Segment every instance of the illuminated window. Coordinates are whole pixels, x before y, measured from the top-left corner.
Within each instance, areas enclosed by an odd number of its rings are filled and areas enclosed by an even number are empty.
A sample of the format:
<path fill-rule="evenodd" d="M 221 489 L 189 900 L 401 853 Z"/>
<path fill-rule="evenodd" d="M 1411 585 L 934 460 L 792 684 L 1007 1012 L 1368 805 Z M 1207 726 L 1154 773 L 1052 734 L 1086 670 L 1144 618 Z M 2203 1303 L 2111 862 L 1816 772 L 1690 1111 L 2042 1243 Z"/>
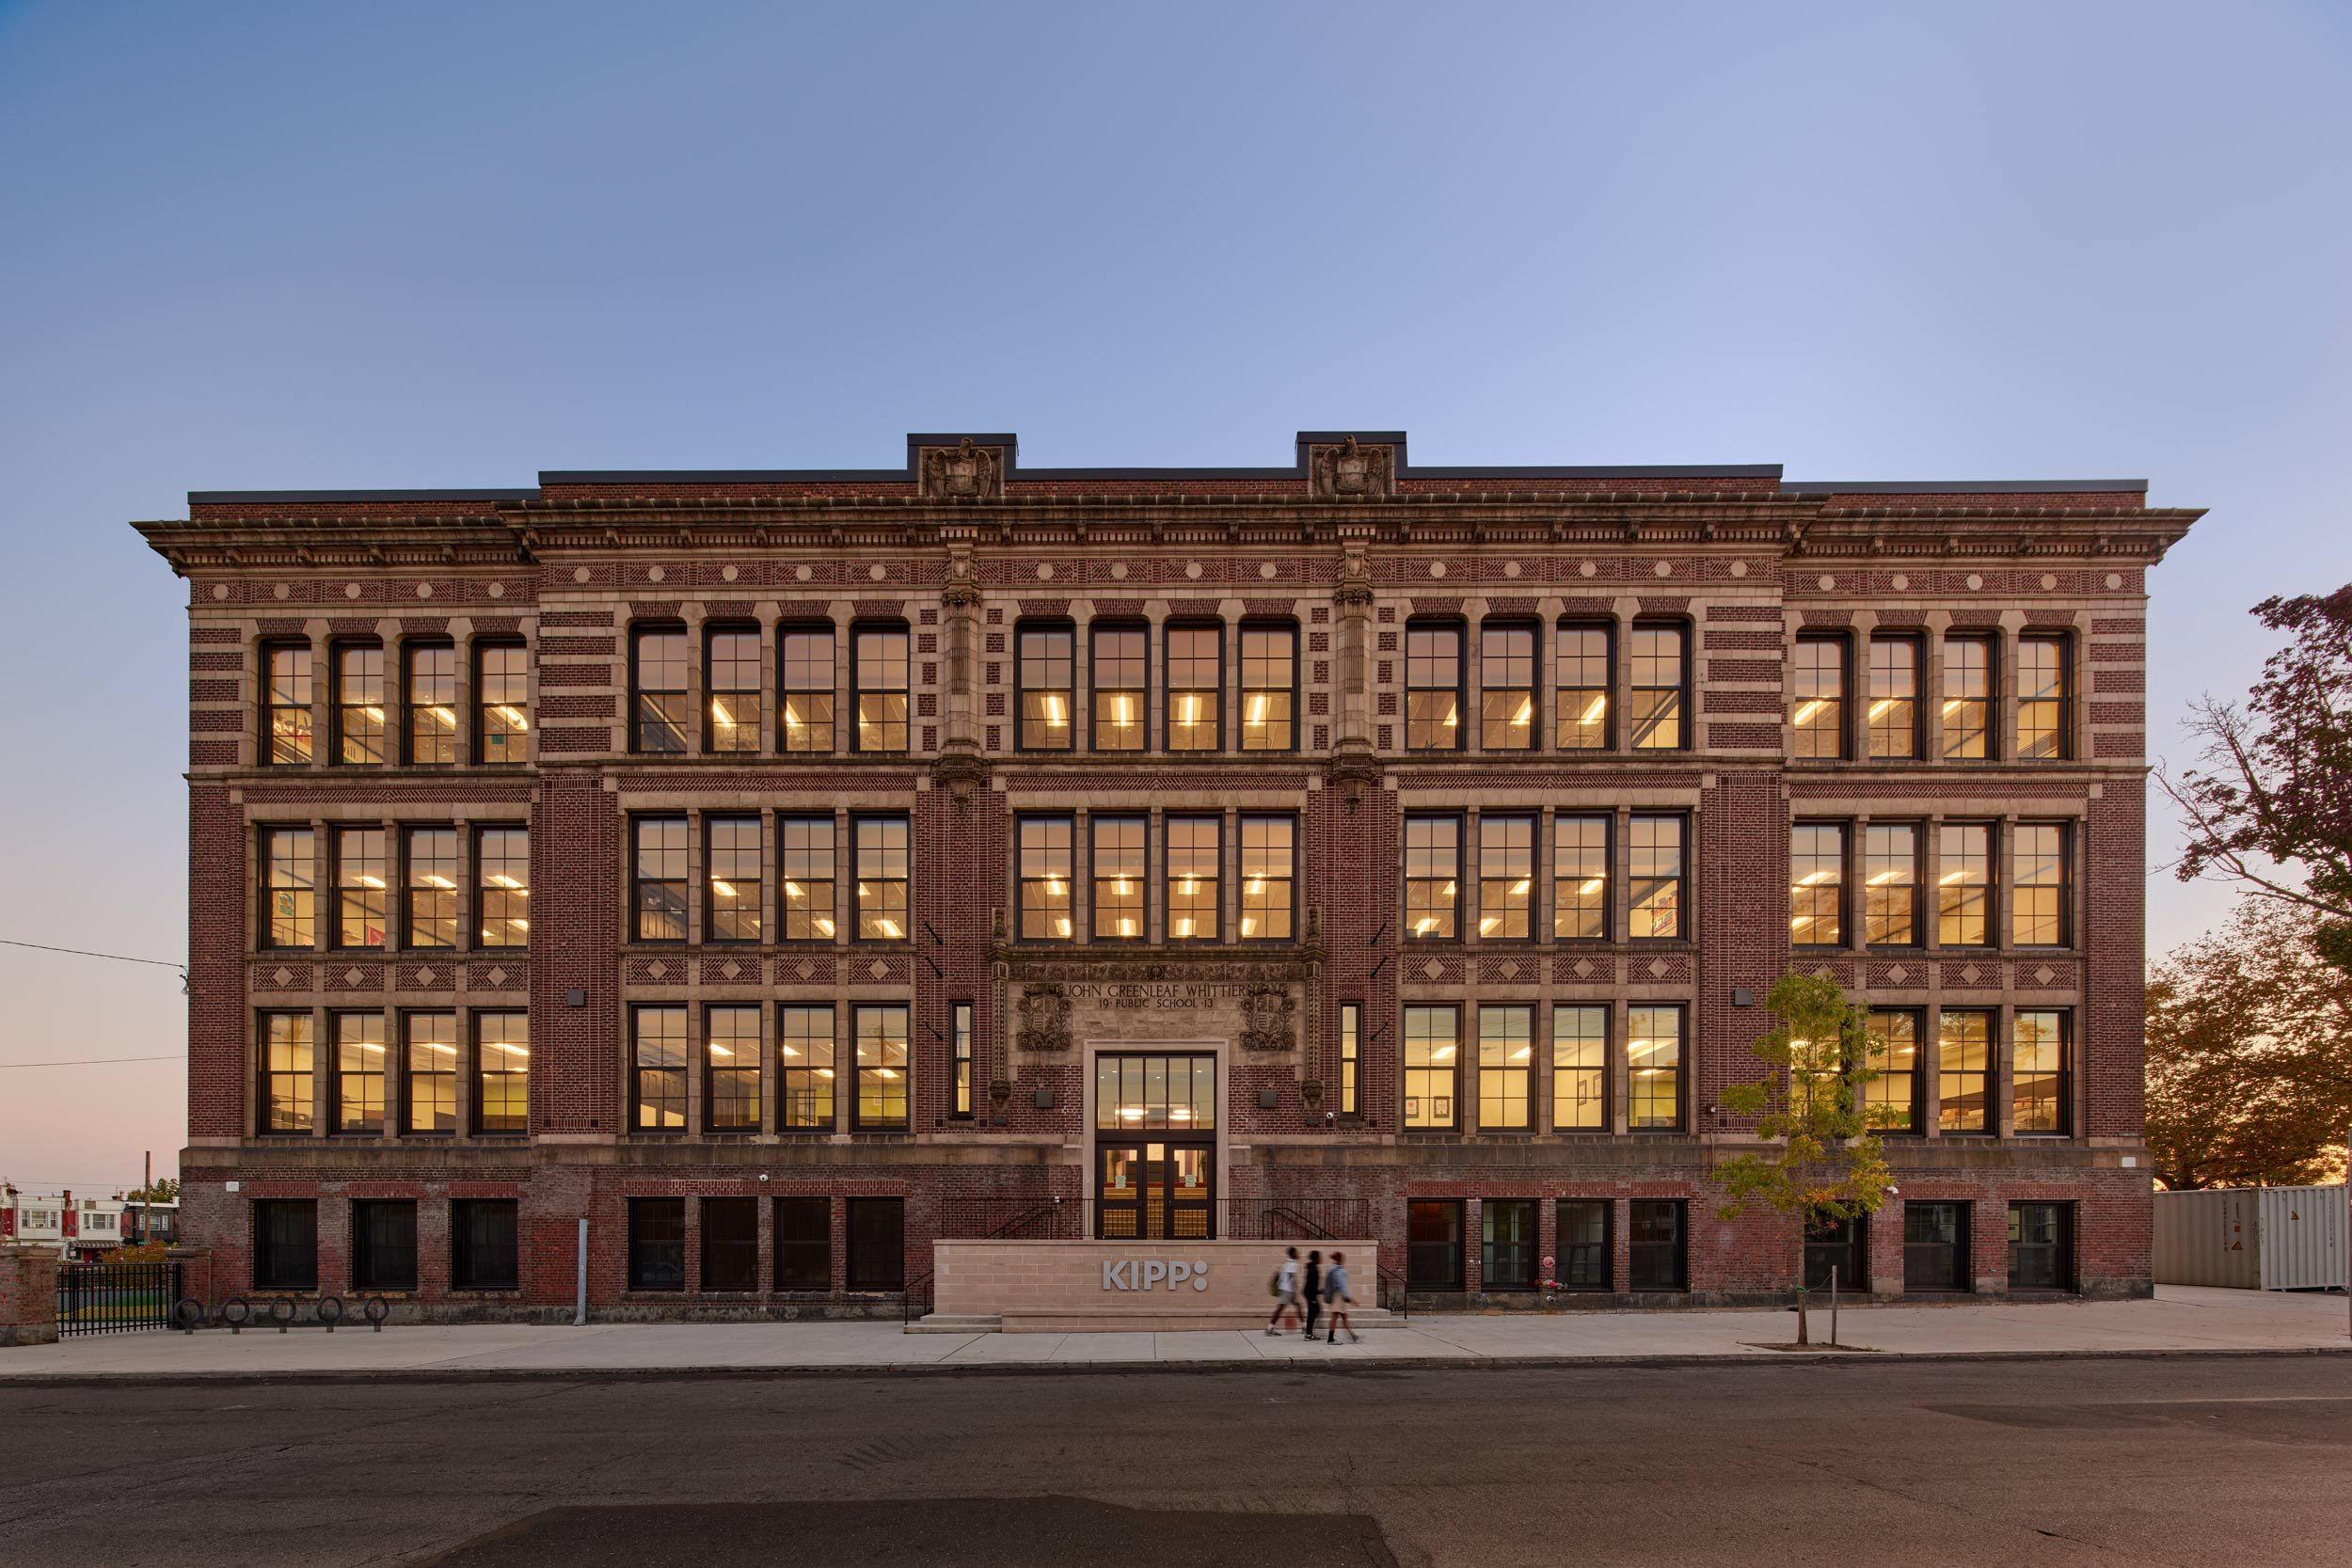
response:
<path fill-rule="evenodd" d="M 1802 758 L 1835 758 L 1843 756 L 1844 716 L 1846 709 L 1846 643 L 1843 639 L 1802 638 L 1796 642 L 1792 680 L 1794 754 Z"/>
<path fill-rule="evenodd" d="M 1168 816 L 1165 823 L 1167 848 L 1165 857 L 1167 941 L 1216 941 L 1220 933 L 1221 821 L 1216 817 Z"/>
<path fill-rule="evenodd" d="M 1563 1006 L 1553 1008 L 1553 1048 L 1552 1111 L 1555 1132 L 1601 1132 L 1607 1130 L 1607 1007 L 1592 1006 Z"/>
<path fill-rule="evenodd" d="M 632 1009 L 632 1129 L 643 1132 L 681 1132 L 686 1129 L 688 1106 L 687 1056 L 687 1015 L 684 1006 L 639 1006 Z"/>
<path fill-rule="evenodd" d="M 333 1131 L 339 1133 L 383 1133 L 387 1072 L 384 1015 L 380 1013 L 335 1013 L 329 1019 L 334 1053 L 335 1079 Z"/>
<path fill-rule="evenodd" d="M 2013 1128 L 2018 1134 L 2066 1135 L 2071 1130 L 2071 1057 L 2067 1013 L 2020 1010 L 2014 1015 L 2014 1054 L 2012 1068 L 2014 1101 Z"/>
<path fill-rule="evenodd" d="M 1170 626 L 1167 631 L 1167 747 L 1171 752 L 1212 752 L 1221 749 L 1222 659 L 1222 627 L 1218 626 Z"/>
<path fill-rule="evenodd" d="M 1535 677 L 1535 632 L 1531 626 L 1482 626 L 1480 639 L 1481 748 L 1487 750 L 1521 750 L 1534 748 L 1535 737 L 1534 681 Z"/>
<path fill-rule="evenodd" d="M 1074 632 L 1063 627 L 1028 627 L 1018 632 L 1019 745 L 1024 750 L 1066 751 L 1074 748 Z"/>
<path fill-rule="evenodd" d="M 1553 919 L 1556 939 L 1602 940 L 1607 936 L 1609 839 L 1608 817 L 1561 816 L 1554 818 L 1553 869 L 1555 881 Z"/>
<path fill-rule="evenodd" d="M 333 945 L 340 948 L 383 948 L 388 938 L 389 873 L 387 834 L 384 829 L 372 827 L 338 827 L 332 837 L 336 898 Z"/>
<path fill-rule="evenodd" d="M 1629 935 L 1636 939 L 1675 939 L 1684 937 L 1685 819 L 1677 816 L 1634 816 L 1629 822 Z"/>
<path fill-rule="evenodd" d="M 1991 879 L 1991 826 L 1987 824 L 1942 824 L 1939 835 L 1940 868 L 1937 890 L 1939 943 L 1950 946 L 1981 946 L 1990 942 L 1988 911 Z"/>
<path fill-rule="evenodd" d="M 405 1015 L 405 1083 L 404 1090 L 403 1129 L 408 1133 L 446 1133 L 454 1132 L 457 1121 L 456 1090 L 459 1058 L 455 1014 L 448 1012 L 419 1012 Z"/>
<path fill-rule="evenodd" d="M 1073 938 L 1073 898 L 1074 824 L 1071 817 L 1030 817 L 1018 822 L 1020 937 L 1033 941 L 1068 941 Z"/>
<path fill-rule="evenodd" d="M 1293 937 L 1295 822 L 1290 817 L 1246 816 L 1240 818 L 1242 894 L 1239 934 L 1243 940 L 1287 941 Z"/>
<path fill-rule="evenodd" d="M 1869 706 L 1867 713 L 1867 754 L 1873 759 L 1912 759 L 1918 756 L 1917 711 L 1920 645 L 1915 638 L 1875 638 L 1869 644 Z"/>
<path fill-rule="evenodd" d="M 1688 632 L 1680 626 L 1636 626 L 1631 632 L 1631 664 L 1632 745 L 1636 750 L 1678 750 L 1686 744 L 1684 719 Z"/>
<path fill-rule="evenodd" d="M 267 912 L 261 943 L 263 947 L 310 947 L 316 944 L 315 902 L 316 883 L 314 833 L 306 828 L 264 828 L 260 831 L 263 905 Z"/>
<path fill-rule="evenodd" d="M 2016 754 L 2019 759 L 2058 759 L 2066 754 L 2067 641 L 2059 637 L 2024 637 L 2019 640 L 2017 659 L 2018 691 Z"/>
<path fill-rule="evenodd" d="M 1092 689 L 1093 750 L 1104 752 L 1131 752 L 1144 749 L 1148 683 L 1148 629 L 1138 626 L 1096 626 L 1090 633 L 1090 667 Z"/>
<path fill-rule="evenodd" d="M 1981 1011 L 1945 1011 L 1940 1016 L 1938 1050 L 1939 1128 L 1945 1133 L 1986 1132 L 1988 1125 L 1992 1014 Z"/>
<path fill-rule="evenodd" d="M 1216 1061 L 1212 1055 L 1158 1054 L 1104 1054 L 1096 1056 L 1096 1129 L 1103 1131 L 1207 1132 L 1216 1126 Z"/>
<path fill-rule="evenodd" d="M 1479 825 L 1479 935 L 1483 940 L 1523 940 L 1533 935 L 1532 917 L 1535 819 L 1533 816 L 1482 816 Z"/>
<path fill-rule="evenodd" d="M 908 1076 L 909 1009 L 902 1006 L 858 1006 L 854 1011 L 857 1088 L 853 1108 L 853 1127 L 864 1130 L 904 1130 L 909 1123 Z"/>
<path fill-rule="evenodd" d="M 858 933 L 861 941 L 904 941 L 909 935 L 909 821 L 905 818 L 860 818 L 853 822 Z"/>
<path fill-rule="evenodd" d="M 681 628 L 637 628 L 632 637 L 631 673 L 634 752 L 651 754 L 679 754 L 688 751 L 688 658 L 686 632 Z"/>
<path fill-rule="evenodd" d="M 1478 1010 L 1479 1038 L 1478 1126 L 1481 1131 L 1525 1131 L 1531 1128 L 1531 1100 L 1534 1073 L 1531 1008 L 1518 1006 L 1482 1006 Z"/>
<path fill-rule="evenodd" d="M 755 627 L 720 627 L 707 630 L 706 663 L 707 679 L 707 749 L 714 752 L 748 752 L 759 751 L 763 679 L 761 633 Z"/>
<path fill-rule="evenodd" d="M 527 1132 L 530 1053 L 527 1013 L 518 1011 L 481 1012 L 475 1015 L 475 1132 L 489 1134 Z"/>
<path fill-rule="evenodd" d="M 458 908 L 463 870 L 459 836 L 453 827 L 411 828 L 405 830 L 405 909 L 404 945 L 410 948 L 450 948 L 457 945 Z"/>
<path fill-rule="evenodd" d="M 760 1125 L 760 1066 L 762 1057 L 760 1008 L 755 1006 L 713 1006 L 706 1009 L 706 1050 L 705 1121 L 710 1132 L 757 1132 Z"/>
<path fill-rule="evenodd" d="M 2066 942 L 2067 863 L 2067 836 L 2065 825 L 2054 823 L 2020 823 L 2013 831 L 2011 844 L 2011 942 L 2020 946 L 2059 946 Z"/>
<path fill-rule="evenodd" d="M 704 823 L 706 842 L 705 869 L 707 891 L 705 941 L 715 942 L 755 942 L 762 940 L 764 902 L 762 823 L 758 816 L 706 816 Z"/>
<path fill-rule="evenodd" d="M 968 1002 L 958 1002 L 951 1005 L 951 1117 L 969 1118 L 975 1112 L 974 1006 Z"/>
<path fill-rule="evenodd" d="M 1801 823 L 1792 826 L 1790 840 L 1790 942 L 1798 946 L 1836 946 L 1843 944 L 1842 926 L 1846 830 L 1842 824 Z"/>
<path fill-rule="evenodd" d="M 1867 1125 L 1880 1132 L 1912 1132 L 1919 1130 L 1918 1017 L 1914 1011 L 1873 1009 L 1867 1016 L 1868 1069 L 1877 1074 L 1863 1085 L 1862 1109 Z"/>
<path fill-rule="evenodd" d="M 1947 636 L 1944 643 L 1942 679 L 1943 755 L 1949 760 L 1988 757 L 1993 688 L 1993 639 L 1981 635 Z"/>
<path fill-rule="evenodd" d="M 1405 932 L 1407 940 L 1449 940 L 1456 935 L 1461 823 L 1453 816 L 1407 816 L 1404 824 Z"/>
<path fill-rule="evenodd" d="M 486 765 L 519 765 L 528 761 L 529 708 L 528 650 L 518 641 L 477 644 L 475 694 L 478 762 Z"/>
<path fill-rule="evenodd" d="M 779 1122 L 785 1130 L 831 1129 L 834 1124 L 834 1020 L 832 1006 L 784 1006 L 779 1009 L 780 1067 Z"/>
<path fill-rule="evenodd" d="M 306 644 L 288 644 L 264 647 L 264 726 L 268 765 L 308 764 L 313 756 L 312 682 L 311 649 Z"/>
<path fill-rule="evenodd" d="M 1563 625 L 1558 630 L 1556 710 L 1556 746 L 1563 751 L 1601 750 L 1608 746 L 1611 690 L 1610 629 L 1606 626 Z"/>
<path fill-rule="evenodd" d="M 1404 1126 L 1408 1129 L 1451 1129 L 1455 1124 L 1455 1103 L 1458 1076 L 1458 1009 L 1452 1006 L 1406 1006 L 1404 1011 Z"/>
<path fill-rule="evenodd" d="M 337 748 L 336 760 L 344 765 L 377 765 L 385 762 L 386 701 L 384 653 L 379 644 L 338 644 L 333 651 Z"/>
<path fill-rule="evenodd" d="M 1628 1008 L 1628 1055 L 1629 1081 L 1629 1126 L 1635 1130 L 1671 1130 L 1680 1127 L 1680 1091 L 1684 1008 L 1678 1006 L 1637 1006 Z"/>
<path fill-rule="evenodd" d="M 438 765 L 457 762 L 458 725 L 456 652 L 451 643 L 411 642 L 404 646 L 405 696 L 407 719 L 407 762 L 419 765 Z"/>
<path fill-rule="evenodd" d="M 1913 823 L 1870 823 L 1865 835 L 1865 940 L 1871 945 L 1914 945 L 1919 942 L 1918 907 L 1918 868 L 1919 829 Z"/>
<path fill-rule="evenodd" d="M 633 937 L 640 942 L 684 942 L 687 936 L 688 825 L 684 816 L 641 817 L 634 821 Z"/>
<path fill-rule="evenodd" d="M 788 816 L 780 818 L 779 871 L 782 882 L 783 940 L 790 942 L 832 941 L 835 934 L 834 821 L 831 816 Z"/>
<path fill-rule="evenodd" d="M 1295 748 L 1295 696 L 1296 663 L 1296 631 L 1291 626 L 1245 626 L 1241 633 L 1242 669 L 1242 714 L 1241 749 L 1246 752 L 1287 751 Z"/>
<path fill-rule="evenodd" d="M 831 628 L 782 628 L 779 633 L 780 721 L 779 747 L 785 752 L 830 753 L 834 748 L 834 639 Z"/>
<path fill-rule="evenodd" d="M 260 1053 L 261 1080 L 257 1098 L 262 1108 L 259 1130 L 264 1133 L 307 1133 L 313 1130 L 315 1058 L 311 1014 L 288 1012 L 262 1014 L 262 1037 Z"/>
<path fill-rule="evenodd" d="M 1462 630 L 1451 626 L 1413 626 L 1406 628 L 1406 746 L 1408 750 L 1452 750 L 1459 747 L 1462 667 Z"/>
<path fill-rule="evenodd" d="M 1359 1115 L 1361 1107 L 1361 1004 L 1344 1003 L 1340 1006 L 1339 1028 L 1338 1115 L 1348 1117 Z"/>
<path fill-rule="evenodd" d="M 1146 855 L 1147 821 L 1143 817 L 1096 817 L 1090 818 L 1093 933 L 1098 940 L 1142 941 L 1145 935 Z"/>
<path fill-rule="evenodd" d="M 909 636 L 900 628 L 860 628 L 853 633 L 858 751 L 862 752 L 903 752 L 909 751 Z"/>
<path fill-rule="evenodd" d="M 477 835 L 477 945 L 484 947 L 519 947 L 529 944 L 530 836 L 528 828 L 483 828 Z"/>

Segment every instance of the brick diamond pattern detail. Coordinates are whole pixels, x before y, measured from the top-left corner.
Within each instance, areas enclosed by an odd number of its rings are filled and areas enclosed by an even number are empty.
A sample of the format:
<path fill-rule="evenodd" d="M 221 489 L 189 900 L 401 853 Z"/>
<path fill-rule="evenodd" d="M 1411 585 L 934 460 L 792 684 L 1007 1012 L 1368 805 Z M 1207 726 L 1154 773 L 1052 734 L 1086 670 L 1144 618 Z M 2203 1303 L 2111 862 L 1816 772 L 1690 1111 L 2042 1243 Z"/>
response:
<path fill-rule="evenodd" d="M 282 988 L 288 986 L 293 978 L 293 973 L 287 968 L 281 966 L 275 971 L 273 978 L 276 985 Z"/>
<path fill-rule="evenodd" d="M 1891 983 L 1899 985 L 1902 984 L 1908 979 L 1909 972 L 1905 966 L 1898 964 L 1890 967 L 1885 973 L 1887 980 Z"/>
<path fill-rule="evenodd" d="M 1497 972 L 1503 980 L 1508 981 L 1517 977 L 1519 973 L 1519 967 L 1515 960 L 1506 959 L 1498 967 Z"/>
<path fill-rule="evenodd" d="M 2038 968 L 2035 973 L 2038 983 L 2047 987 L 2055 977 L 2055 971 L 2045 965 Z"/>
<path fill-rule="evenodd" d="M 1589 958 L 1580 958 L 1574 966 L 1574 972 L 1579 978 L 1589 980 L 1595 973 L 1595 966 Z"/>
<path fill-rule="evenodd" d="M 346 970 L 345 974 L 346 983 L 353 986 L 360 984 L 364 977 L 364 972 L 355 966 Z"/>
<path fill-rule="evenodd" d="M 737 979 L 741 973 L 741 967 L 739 963 L 731 959 L 725 965 L 722 973 L 725 978 L 731 981 Z"/>
<path fill-rule="evenodd" d="M 1662 958 L 1654 958 L 1648 967 L 1648 972 L 1654 979 L 1661 977 L 1668 972 L 1668 966 Z"/>
<path fill-rule="evenodd" d="M 816 972 L 815 965 L 809 960 L 804 958 L 798 964 L 796 972 L 800 979 L 805 982 L 811 979 Z"/>
<path fill-rule="evenodd" d="M 665 977 L 667 972 L 666 965 L 660 960 L 656 959 L 647 966 L 646 974 L 649 979 L 659 981 Z"/>
<path fill-rule="evenodd" d="M 869 966 L 869 973 L 874 979 L 878 981 L 887 978 L 889 973 L 889 966 L 882 960 L 877 958 Z"/>
<path fill-rule="evenodd" d="M 432 986 L 437 982 L 437 976 L 435 971 L 428 966 L 421 969 L 418 973 L 418 979 L 420 984 L 425 986 Z"/>
<path fill-rule="evenodd" d="M 1443 967 L 1438 961 L 1433 958 L 1425 963 L 1422 972 L 1427 979 L 1434 981 L 1441 977 L 1444 972 Z"/>
<path fill-rule="evenodd" d="M 494 967 L 488 972 L 487 978 L 492 986 L 497 987 L 503 986 L 508 976 L 502 966 Z"/>
<path fill-rule="evenodd" d="M 1980 977 L 1981 972 L 1976 965 L 1972 964 L 1963 967 L 1960 973 L 1963 981 L 1973 986 Z"/>

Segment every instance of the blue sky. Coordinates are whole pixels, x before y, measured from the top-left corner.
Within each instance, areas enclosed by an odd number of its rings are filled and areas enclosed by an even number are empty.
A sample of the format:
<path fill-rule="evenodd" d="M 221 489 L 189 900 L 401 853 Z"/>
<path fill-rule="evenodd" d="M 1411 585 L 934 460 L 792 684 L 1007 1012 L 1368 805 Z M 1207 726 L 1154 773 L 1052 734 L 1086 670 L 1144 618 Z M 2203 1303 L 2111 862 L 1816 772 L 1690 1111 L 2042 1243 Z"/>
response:
<path fill-rule="evenodd" d="M 182 514 L 189 488 L 529 484 L 540 467 L 892 466 L 910 429 L 1017 429 L 1027 464 L 1283 464 L 1297 428 L 1406 428 L 1425 463 L 1784 463 L 1791 478 L 2148 477 L 2153 501 L 2214 510 L 2153 579 L 2153 741 L 2169 753 L 2185 699 L 2245 687 L 2265 650 L 2249 604 L 2352 579 L 2342 472 L 2352 419 L 2352 15 L 2337 5 L 1353 6 L 147 5 L 0 4 L 0 633 L 7 937 L 171 957 L 183 947 L 183 590 L 123 523 Z M 180 1071 L 167 1063 L 0 1074 L 0 1173 L 26 1185 L 116 1186 L 181 1141 Z M 177 1051 L 183 1019 L 170 974 L 0 951 L 0 1063 Z M 2152 946 L 2195 935 L 2227 901 L 2154 879 Z"/>

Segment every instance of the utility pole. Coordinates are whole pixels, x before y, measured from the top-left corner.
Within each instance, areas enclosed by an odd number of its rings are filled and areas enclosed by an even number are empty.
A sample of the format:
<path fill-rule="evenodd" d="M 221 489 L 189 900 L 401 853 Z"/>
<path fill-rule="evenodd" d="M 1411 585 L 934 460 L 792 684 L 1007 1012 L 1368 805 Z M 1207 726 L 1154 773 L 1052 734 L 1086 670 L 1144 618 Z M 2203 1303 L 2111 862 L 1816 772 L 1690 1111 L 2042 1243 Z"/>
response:
<path fill-rule="evenodd" d="M 145 1245 L 151 1240 L 151 1212 L 152 1164 L 151 1150 L 144 1153 L 144 1173 L 141 1193 L 141 1230 L 140 1244 Z"/>

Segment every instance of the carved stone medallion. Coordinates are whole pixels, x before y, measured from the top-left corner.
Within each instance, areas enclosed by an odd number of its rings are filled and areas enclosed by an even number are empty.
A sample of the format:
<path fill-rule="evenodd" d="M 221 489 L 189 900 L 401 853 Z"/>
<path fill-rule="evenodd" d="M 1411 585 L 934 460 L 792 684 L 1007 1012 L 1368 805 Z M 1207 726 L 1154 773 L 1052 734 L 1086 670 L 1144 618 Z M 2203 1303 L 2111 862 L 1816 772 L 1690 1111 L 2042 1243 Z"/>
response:
<path fill-rule="evenodd" d="M 1017 1042 L 1023 1051 L 1036 1052 L 1068 1050 L 1072 1045 L 1071 1005 L 1067 986 L 1059 981 L 1031 982 L 1025 988 L 1019 1006 L 1020 1025 Z"/>
<path fill-rule="evenodd" d="M 1326 499 L 1369 499 L 1389 495 L 1393 483 L 1392 450 L 1385 446 L 1362 447 L 1351 434 L 1341 445 L 1317 449 L 1311 462 L 1315 494 Z"/>
<path fill-rule="evenodd" d="M 1244 998 L 1244 1024 L 1240 1045 L 1250 1051 L 1288 1051 L 1295 1044 L 1293 1019 L 1296 1006 L 1288 987 L 1275 982 L 1263 981 L 1250 984 Z"/>
<path fill-rule="evenodd" d="M 959 499 L 989 499 L 1000 493 L 1002 461 L 997 449 L 977 446 L 967 436 L 955 448 L 926 448 L 923 457 L 923 489 L 926 497 Z"/>

